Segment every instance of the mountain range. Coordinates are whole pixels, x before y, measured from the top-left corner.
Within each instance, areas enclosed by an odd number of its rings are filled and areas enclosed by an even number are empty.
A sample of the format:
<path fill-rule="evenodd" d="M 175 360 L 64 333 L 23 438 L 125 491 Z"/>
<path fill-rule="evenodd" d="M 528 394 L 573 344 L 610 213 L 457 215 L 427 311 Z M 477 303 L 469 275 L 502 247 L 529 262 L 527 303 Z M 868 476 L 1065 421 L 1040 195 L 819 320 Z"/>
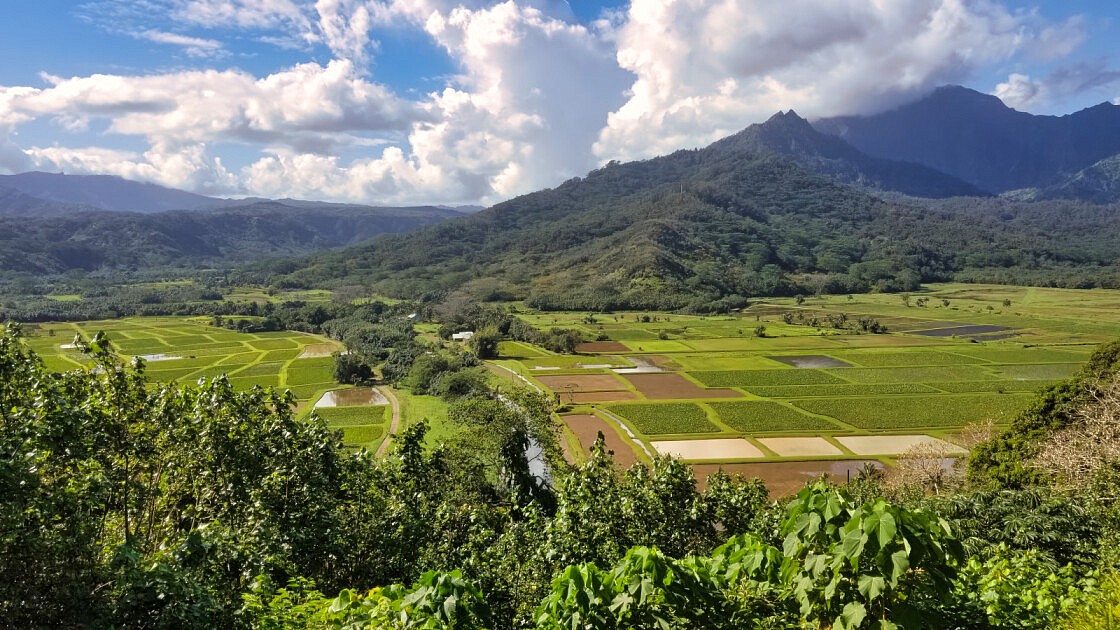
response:
<path fill-rule="evenodd" d="M 876 158 L 920 164 L 967 182 L 988 193 L 997 194 L 1020 189 L 1061 189 L 1085 170 L 1104 160 L 1120 155 L 1120 106 L 1107 102 L 1064 116 L 1039 116 L 1011 109 L 996 97 L 957 86 L 944 86 L 921 100 L 876 115 L 839 117 L 815 121 L 813 125 L 819 131 L 841 138 L 856 149 Z M 1118 200 L 1116 194 L 1104 194 L 1094 186 L 1080 186 L 1069 190 L 1081 190 L 1084 198 Z"/>
<path fill-rule="evenodd" d="M 487 297 L 521 297 L 549 307 L 703 307 L 744 296 L 809 290 L 903 290 L 923 280 L 963 277 L 1080 285 L 1112 282 L 1118 231 L 1114 203 L 1120 195 L 1120 107 L 1106 103 L 1064 117 L 1036 116 L 1010 109 L 996 98 L 959 87 L 945 87 L 919 101 L 877 115 L 808 121 L 789 110 L 704 148 L 626 164 L 611 163 L 580 178 L 485 209 L 432 207 L 390 208 L 293 200 L 221 199 L 111 177 L 29 173 L 0 178 L 0 271 L 35 273 L 151 267 L 227 266 L 359 244 L 379 235 L 417 231 L 270 268 L 291 285 L 361 283 L 398 296 L 466 289 Z"/>
<path fill-rule="evenodd" d="M 1120 286 L 1115 252 L 1120 250 L 1120 227 L 1116 207 L 1069 201 L 1033 203 L 987 197 L 956 197 L 939 200 L 887 197 L 816 174 L 791 157 L 758 146 L 756 128 L 706 147 L 633 163 L 613 163 L 556 187 L 512 199 L 476 214 L 312 258 L 278 280 L 286 286 L 364 284 L 391 296 L 421 298 L 462 290 L 483 299 L 524 299 L 540 309 L 657 309 L 726 310 L 752 296 L 814 292 L 904 291 L 917 289 L 920 282 L 956 279 L 1067 286 Z"/>
<path fill-rule="evenodd" d="M 312 204 L 292 205 L 277 201 L 255 201 L 208 211 L 167 211 L 147 214 L 86 209 L 82 211 L 35 216 L 0 216 L 0 271 L 41 275 L 76 270 L 153 270 L 161 268 L 189 269 L 212 266 L 229 267 L 271 257 L 297 256 L 358 243 L 384 233 L 402 232 L 463 215 L 451 209 L 432 207 L 376 207 L 340 204 Z M 0 191 L 0 204 L 13 197 L 25 211 L 37 208 L 33 197 Z M 47 202 L 48 209 L 58 210 L 57 202 Z"/>

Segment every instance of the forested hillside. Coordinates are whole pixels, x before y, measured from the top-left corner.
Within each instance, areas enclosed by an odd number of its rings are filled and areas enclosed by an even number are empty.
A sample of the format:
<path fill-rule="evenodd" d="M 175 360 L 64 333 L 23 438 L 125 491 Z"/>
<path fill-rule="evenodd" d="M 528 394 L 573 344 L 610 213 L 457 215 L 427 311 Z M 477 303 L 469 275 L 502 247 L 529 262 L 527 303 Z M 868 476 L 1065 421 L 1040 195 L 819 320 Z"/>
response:
<path fill-rule="evenodd" d="M 130 270 L 158 268 L 189 270 L 218 266 L 228 267 L 269 257 L 292 256 L 358 243 L 383 233 L 401 232 L 461 215 L 453 210 L 433 207 L 384 208 L 336 204 L 315 204 L 305 207 L 266 200 L 220 210 L 201 212 L 180 211 L 145 214 L 118 212 L 82 212 L 42 217 L 0 217 L 0 271 L 40 274 L 61 273 L 72 270 Z"/>
<path fill-rule="evenodd" d="M 598 309 L 628 308 L 718 310 L 747 297 L 821 291 L 845 292 L 913 290 L 919 282 L 1002 275 L 1002 281 L 1076 286 L 1117 286 L 1114 250 L 1120 230 L 1116 207 L 1072 203 L 1031 205 L 969 198 L 929 201 L 904 198 L 883 199 L 856 188 L 828 181 L 769 151 L 758 152 L 727 139 L 706 148 L 633 163 L 613 163 L 560 186 L 513 199 L 466 218 L 311 259 L 299 270 L 277 281 L 283 286 L 307 287 L 328 284 L 364 284 L 393 296 L 416 297 L 428 292 L 465 289 L 485 298 L 523 298 L 539 308 Z"/>

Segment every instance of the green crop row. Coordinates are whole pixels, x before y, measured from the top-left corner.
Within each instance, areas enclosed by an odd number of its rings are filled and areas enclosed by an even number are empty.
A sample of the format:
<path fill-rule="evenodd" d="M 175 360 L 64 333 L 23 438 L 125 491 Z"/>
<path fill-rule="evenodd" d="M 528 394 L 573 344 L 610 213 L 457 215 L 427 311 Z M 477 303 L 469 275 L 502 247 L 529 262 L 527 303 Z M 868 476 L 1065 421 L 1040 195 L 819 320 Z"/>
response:
<path fill-rule="evenodd" d="M 1074 363 L 1051 363 L 1053 364 L 1021 365 L 1006 365 L 995 368 L 1002 376 L 1008 379 L 1029 380 L 1055 380 L 1067 378 L 1081 368 L 1080 364 Z"/>
<path fill-rule="evenodd" d="M 935 366 L 966 365 L 984 362 L 973 357 L 969 357 L 957 354 L 932 351 L 922 351 L 900 352 L 895 351 L 874 353 L 868 352 L 840 354 L 832 354 L 835 358 L 848 362 L 871 368 L 886 367 Z"/>
<path fill-rule="evenodd" d="M 775 386 L 750 386 L 747 391 L 759 396 L 770 398 L 827 397 L 862 396 L 937 393 L 937 389 L 920 383 L 889 383 L 885 384 L 850 384 Z"/>
<path fill-rule="evenodd" d="M 270 376 L 259 376 L 243 378 L 230 378 L 229 381 L 234 388 L 240 390 L 247 390 L 256 385 L 266 388 L 271 387 L 277 387 L 279 380 L 278 375 Z"/>
<path fill-rule="evenodd" d="M 690 372 L 693 377 L 707 387 L 762 386 L 839 384 L 847 382 L 842 379 L 823 371 L 814 369 L 792 369 L 758 370 L 710 371 L 702 371 Z M 853 368 L 839 368 L 846 371 Z"/>
<path fill-rule="evenodd" d="M 258 339 L 249 341 L 249 345 L 258 350 L 272 350 L 298 348 L 300 344 L 298 344 L 295 340 L 287 338 L 274 338 L 272 339 Z"/>
<path fill-rule="evenodd" d="M 903 367 L 885 368 L 837 368 L 830 371 L 841 375 L 845 378 L 862 383 L 919 383 L 935 381 L 997 380 L 996 376 L 978 367 L 965 365 L 961 366 Z"/>
<path fill-rule="evenodd" d="M 350 426 L 342 428 L 344 444 L 351 446 L 363 447 L 371 449 L 377 446 L 385 434 L 385 428 L 377 425 L 363 425 L 361 426 Z"/>
<path fill-rule="evenodd" d="M 807 431 L 823 431 L 836 430 L 837 426 L 822 418 L 811 416 L 791 407 L 770 401 L 738 401 L 736 402 L 718 402 L 710 403 L 723 422 L 736 430 L 748 433 L 759 432 Z"/>
<path fill-rule="evenodd" d="M 1083 361 L 1088 358 L 1090 351 L 1075 349 L 1068 350 L 1043 347 L 1019 348 L 1005 348 L 965 347 L 958 351 L 960 354 L 978 358 L 995 363 L 1003 364 L 1060 363 Z"/>
<path fill-rule="evenodd" d="M 929 383 L 930 386 L 951 393 L 992 392 L 1000 393 L 1007 392 L 1034 392 L 1057 381 L 1020 380 L 1014 381 L 953 382 L 937 382 Z"/>
<path fill-rule="evenodd" d="M 337 428 L 351 426 L 382 424 L 387 424 L 391 418 L 391 407 L 387 405 L 379 405 L 375 406 L 341 407 L 324 407 L 315 409 L 315 413 L 321 417 L 329 426 Z"/>
<path fill-rule="evenodd" d="M 934 427 L 957 427 L 990 419 L 1001 423 L 1009 421 L 1032 399 L 1030 394 L 965 394 L 961 395 L 920 396 L 903 396 L 876 398 L 807 399 L 793 401 L 795 405 L 810 412 L 835 418 L 859 427 L 869 429 L 921 428 Z"/>
<path fill-rule="evenodd" d="M 710 422 L 705 411 L 693 403 L 639 403 L 635 404 L 623 404 L 608 406 L 608 410 L 624 419 L 639 432 L 646 435 L 718 432 L 718 428 Z"/>
<path fill-rule="evenodd" d="M 286 377 L 286 383 L 290 386 L 332 382 L 334 378 L 334 358 L 328 358 L 302 359 L 294 361 L 288 366 Z"/>

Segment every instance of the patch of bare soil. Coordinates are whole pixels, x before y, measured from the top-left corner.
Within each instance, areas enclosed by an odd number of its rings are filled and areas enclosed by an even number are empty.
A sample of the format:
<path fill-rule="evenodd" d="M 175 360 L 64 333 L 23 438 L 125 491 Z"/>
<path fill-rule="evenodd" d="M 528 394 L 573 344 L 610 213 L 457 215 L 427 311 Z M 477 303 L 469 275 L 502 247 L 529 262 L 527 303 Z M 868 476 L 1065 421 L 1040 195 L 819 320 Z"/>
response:
<path fill-rule="evenodd" d="M 636 455 L 632 449 L 606 421 L 594 415 L 588 414 L 574 414 L 561 417 L 577 437 L 586 454 L 594 443 L 599 432 L 603 434 L 606 447 L 614 453 L 614 461 L 620 468 L 627 468 L 637 461 Z"/>

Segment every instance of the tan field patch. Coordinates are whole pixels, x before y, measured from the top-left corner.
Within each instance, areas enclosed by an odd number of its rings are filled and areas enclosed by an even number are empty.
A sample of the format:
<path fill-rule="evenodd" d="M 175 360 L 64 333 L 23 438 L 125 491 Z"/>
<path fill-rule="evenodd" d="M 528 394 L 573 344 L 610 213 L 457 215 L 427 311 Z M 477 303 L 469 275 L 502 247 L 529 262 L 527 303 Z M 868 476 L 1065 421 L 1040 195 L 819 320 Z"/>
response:
<path fill-rule="evenodd" d="M 878 468 L 882 468 L 882 464 L 865 460 L 845 460 L 841 461 L 773 462 L 722 464 L 693 464 L 692 468 L 697 481 L 698 490 L 706 490 L 708 477 L 720 470 L 730 475 L 739 474 L 746 478 L 758 478 L 764 481 L 773 499 L 795 494 L 808 482 L 823 474 L 838 482 L 843 482 L 857 476 L 863 466 L 869 463 Z"/>
<path fill-rule="evenodd" d="M 843 445 L 857 455 L 897 455 L 905 453 L 916 446 L 927 446 L 938 449 L 942 449 L 945 454 L 967 454 L 967 450 L 953 444 L 928 435 L 881 435 L 877 436 L 847 436 L 835 438 Z"/>
<path fill-rule="evenodd" d="M 608 391 L 606 392 L 560 392 L 561 402 L 574 403 L 611 402 L 637 400 L 637 396 L 634 392 L 628 391 Z"/>
<path fill-rule="evenodd" d="M 302 352 L 297 358 L 303 359 L 308 358 L 319 358 L 328 357 L 338 350 L 333 344 L 311 344 L 306 346 L 305 346 Z"/>
<path fill-rule="evenodd" d="M 657 452 L 664 455 L 669 455 L 687 460 L 712 460 L 761 458 L 765 455 L 756 447 L 744 439 L 740 438 L 725 438 L 723 439 L 655 441 L 650 443 Z"/>
<path fill-rule="evenodd" d="M 780 456 L 826 456 L 841 455 L 842 451 L 824 438 L 818 437 L 780 437 L 778 438 L 758 438 L 759 442 Z"/>
<path fill-rule="evenodd" d="M 586 456 L 600 432 L 603 434 L 606 447 L 614 453 L 614 461 L 619 467 L 628 468 L 636 462 L 636 456 L 632 448 L 623 440 L 612 426 L 597 416 L 589 414 L 574 414 L 561 417 L 567 425 L 577 437 Z"/>
<path fill-rule="evenodd" d="M 609 373 L 599 375 L 574 375 L 540 376 L 535 378 L 551 390 L 561 393 L 599 391 L 614 391 L 627 389 L 624 383 Z"/>
<path fill-rule="evenodd" d="M 616 341 L 604 341 L 602 342 L 588 342 L 577 344 L 576 348 L 577 352 L 596 353 L 605 353 L 628 352 L 629 348 L 621 343 Z"/>
<path fill-rule="evenodd" d="M 625 376 L 645 397 L 652 400 L 675 399 L 732 398 L 738 398 L 742 395 L 733 390 L 700 387 L 679 374 L 663 374 L 630 374 Z"/>

